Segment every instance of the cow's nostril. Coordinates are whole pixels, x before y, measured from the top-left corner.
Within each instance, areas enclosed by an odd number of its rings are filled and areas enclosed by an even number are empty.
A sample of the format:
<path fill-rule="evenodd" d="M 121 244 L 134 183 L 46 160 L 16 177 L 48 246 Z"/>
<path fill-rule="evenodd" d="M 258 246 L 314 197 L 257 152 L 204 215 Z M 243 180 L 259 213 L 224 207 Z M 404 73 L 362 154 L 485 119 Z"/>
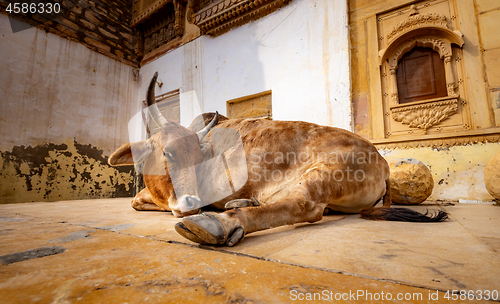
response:
<path fill-rule="evenodd" d="M 189 209 L 193 209 L 194 207 L 194 202 L 193 198 L 189 197 L 187 197 L 186 200 L 186 205 Z"/>
<path fill-rule="evenodd" d="M 202 203 L 200 199 L 196 196 L 190 195 L 183 195 L 178 201 L 178 206 L 181 212 L 184 213 L 188 212 L 193 211 L 202 207 Z"/>

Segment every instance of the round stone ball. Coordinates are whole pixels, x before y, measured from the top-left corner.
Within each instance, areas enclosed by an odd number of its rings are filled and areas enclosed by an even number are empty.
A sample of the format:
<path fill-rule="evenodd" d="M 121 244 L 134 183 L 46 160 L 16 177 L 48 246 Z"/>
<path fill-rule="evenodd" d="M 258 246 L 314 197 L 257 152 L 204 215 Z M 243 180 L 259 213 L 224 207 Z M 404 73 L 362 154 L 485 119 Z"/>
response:
<path fill-rule="evenodd" d="M 500 200 L 500 153 L 498 153 L 489 160 L 486 165 L 485 170 L 484 176 L 485 184 L 487 190 L 496 200 Z"/>
<path fill-rule="evenodd" d="M 434 182 L 430 170 L 421 162 L 412 158 L 405 158 L 403 159 L 395 159 L 389 163 L 390 169 L 390 177 L 389 177 L 391 192 L 391 198 L 393 203 L 398 204 L 413 205 L 420 204 L 426 200 L 431 194 L 434 186 Z"/>

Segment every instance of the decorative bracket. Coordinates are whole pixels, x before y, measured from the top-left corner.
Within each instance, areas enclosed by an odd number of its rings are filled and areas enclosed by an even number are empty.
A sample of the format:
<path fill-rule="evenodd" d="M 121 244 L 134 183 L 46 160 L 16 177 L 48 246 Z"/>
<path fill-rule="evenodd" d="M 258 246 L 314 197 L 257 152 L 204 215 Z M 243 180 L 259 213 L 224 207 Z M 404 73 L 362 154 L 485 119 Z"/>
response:
<path fill-rule="evenodd" d="M 428 129 L 446 120 L 458 112 L 458 104 L 459 96 L 456 95 L 443 98 L 428 100 L 421 102 L 416 102 L 394 106 L 391 107 L 391 113 L 394 120 L 408 125 L 412 128 L 417 128 L 422 129 L 426 133 Z"/>
<path fill-rule="evenodd" d="M 184 33 L 185 23 L 184 19 L 186 11 L 186 4 L 187 4 L 185 0 L 173 0 L 174 7 L 175 11 L 175 20 L 174 29 L 176 33 L 177 37 L 181 37 Z"/>

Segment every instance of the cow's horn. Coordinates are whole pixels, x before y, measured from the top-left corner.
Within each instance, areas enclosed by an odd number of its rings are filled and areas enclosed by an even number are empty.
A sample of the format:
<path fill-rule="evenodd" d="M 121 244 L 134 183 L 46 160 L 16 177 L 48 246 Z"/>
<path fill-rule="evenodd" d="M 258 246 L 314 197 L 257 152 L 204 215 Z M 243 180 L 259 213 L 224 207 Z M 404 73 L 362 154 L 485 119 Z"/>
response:
<path fill-rule="evenodd" d="M 148 111 L 151 117 L 151 118 L 157 126 L 161 129 L 163 129 L 168 123 L 168 121 L 164 118 L 156 104 L 155 93 L 155 89 L 156 81 L 158 76 L 158 72 L 155 72 L 154 76 L 153 77 L 149 86 L 146 99 L 147 99 Z"/>
<path fill-rule="evenodd" d="M 217 111 L 216 112 L 214 116 L 214 117 L 210 123 L 201 130 L 197 132 L 197 134 L 200 142 L 203 139 L 214 126 L 217 125 L 219 119 L 219 115 Z"/>

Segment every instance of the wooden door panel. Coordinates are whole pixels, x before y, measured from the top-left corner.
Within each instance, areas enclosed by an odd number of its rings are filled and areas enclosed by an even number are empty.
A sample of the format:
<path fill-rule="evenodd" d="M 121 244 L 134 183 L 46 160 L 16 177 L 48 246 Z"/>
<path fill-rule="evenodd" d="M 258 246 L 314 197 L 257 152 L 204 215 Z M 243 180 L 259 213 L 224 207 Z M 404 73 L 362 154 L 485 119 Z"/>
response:
<path fill-rule="evenodd" d="M 445 75 L 444 70 L 444 63 L 438 53 L 429 48 L 416 47 L 401 58 L 398 64 L 397 75 L 397 80 L 399 99 L 399 103 L 405 103 L 447 96 Z"/>

